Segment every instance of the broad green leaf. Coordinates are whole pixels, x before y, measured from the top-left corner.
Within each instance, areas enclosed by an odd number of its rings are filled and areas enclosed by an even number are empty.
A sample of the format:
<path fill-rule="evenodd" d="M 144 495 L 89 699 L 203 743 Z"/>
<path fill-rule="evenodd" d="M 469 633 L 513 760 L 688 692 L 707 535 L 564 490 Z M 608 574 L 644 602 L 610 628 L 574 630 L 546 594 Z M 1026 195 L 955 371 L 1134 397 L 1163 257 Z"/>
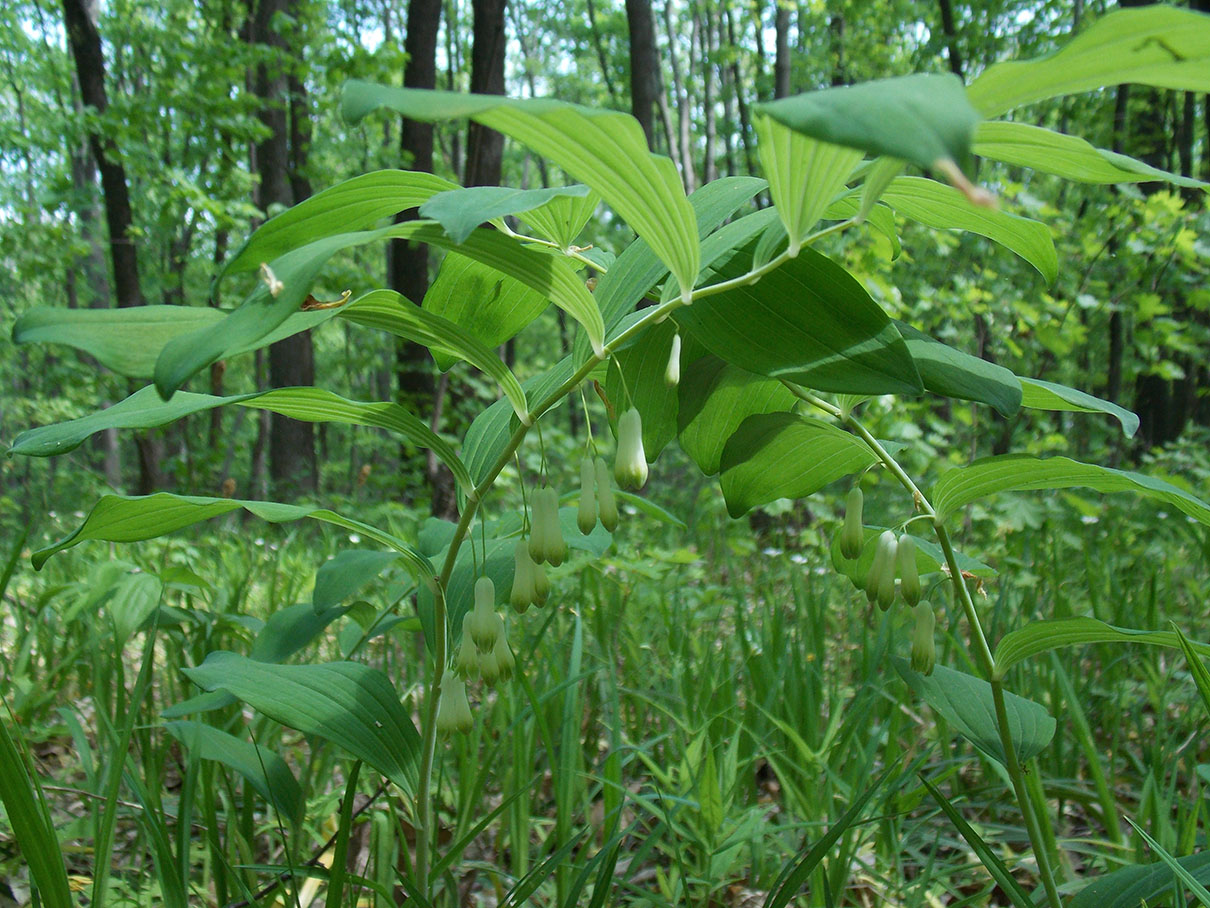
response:
<path fill-rule="evenodd" d="M 1040 653 L 1066 646 L 1078 646 L 1096 643 L 1120 643 L 1143 644 L 1175 648 L 1180 647 L 1177 633 L 1169 631 L 1148 631 L 1116 627 L 1090 617 L 1033 620 L 1003 636 L 996 647 L 995 656 L 997 675 L 1003 678 L 1013 666 Z M 1210 656 L 1210 646 L 1194 642 L 1193 647 L 1203 655 Z"/>
<path fill-rule="evenodd" d="M 882 194 L 882 201 L 904 216 L 930 227 L 942 229 L 958 229 L 978 234 L 994 241 L 1014 252 L 1038 270 L 1049 284 L 1054 282 L 1058 272 L 1058 259 L 1049 229 L 1039 222 L 1006 212 L 973 205 L 960 191 L 932 180 L 920 177 L 902 176 L 895 179 Z"/>
<path fill-rule="evenodd" d="M 300 786 L 282 757 L 265 747 L 261 747 L 206 724 L 194 721 L 172 721 L 165 723 L 165 729 L 187 749 L 203 759 L 221 763 L 240 775 L 293 827 L 302 821 L 306 801 Z"/>
<path fill-rule="evenodd" d="M 699 299 L 678 311 L 677 318 L 683 329 L 712 353 L 750 372 L 797 382 L 822 391 L 877 394 L 890 393 L 919 394 L 922 387 L 917 370 L 896 328 L 856 279 L 834 261 L 806 247 L 798 256 L 756 282 Z M 752 259 L 752 243 L 715 268 L 720 279 L 728 280 L 748 273 Z"/>
<path fill-rule="evenodd" d="M 416 791 L 421 740 L 395 689 L 381 671 L 353 662 L 299 665 L 275 665 L 253 661 L 231 652 L 212 652 L 200 666 L 182 671 L 197 685 L 208 691 L 224 690 L 280 724 L 331 742 L 376 769 L 409 796 Z"/>
<path fill-rule="evenodd" d="M 179 392 L 169 401 L 163 401 L 153 387 L 146 387 L 111 407 L 68 422 L 28 430 L 17 436 L 9 453 L 30 456 L 52 456 L 73 450 L 91 435 L 109 428 L 147 428 L 168 424 L 186 415 L 230 404 L 273 411 L 292 418 L 312 422 L 332 422 L 380 427 L 396 432 L 418 445 L 432 450 L 448 466 L 458 482 L 467 490 L 472 486 L 469 474 L 449 442 L 434 433 L 425 423 L 396 404 L 387 402 L 366 403 L 347 400 L 325 390 L 311 387 L 276 389 L 272 391 L 225 397 Z"/>
<path fill-rule="evenodd" d="M 306 602 L 274 610 L 254 639 L 248 653 L 249 658 L 259 662 L 281 663 L 310 644 L 333 622 L 342 617 L 348 612 L 348 608 L 335 606 L 319 610 Z M 393 559 L 399 557 L 390 553 L 381 553 Z M 213 693 L 203 696 L 214 697 Z"/>
<path fill-rule="evenodd" d="M 451 253 L 442 262 L 436 278 L 425 295 L 422 307 L 462 327 L 489 348 L 498 346 L 517 334 L 548 306 L 546 297 L 520 281 L 472 259 Z M 455 356 L 438 349 L 430 351 L 441 369 L 448 370 L 456 360 Z"/>
<path fill-rule="evenodd" d="M 642 434 L 645 456 L 649 462 L 654 462 L 664 447 L 677 436 L 677 388 L 668 386 L 664 379 L 673 337 L 677 334 L 677 326 L 670 320 L 644 331 L 635 343 L 618 352 L 610 364 L 606 386 L 607 396 L 621 412 L 628 398 L 642 416 Z"/>
<path fill-rule="evenodd" d="M 315 612 L 322 612 L 334 607 L 350 598 L 397 560 L 396 553 L 354 549 L 340 552 L 317 569 L 314 590 L 312 596 L 312 607 Z"/>
<path fill-rule="evenodd" d="M 727 440 L 720 459 L 722 489 L 731 517 L 740 517 L 752 508 L 780 498 L 803 498 L 836 480 L 859 471 L 875 462 L 877 457 L 866 444 L 854 436 L 820 420 L 784 412 L 750 415 Z"/>
<path fill-rule="evenodd" d="M 77 904 L 72 894 L 60 844 L 49 809 L 37 780 L 29 771 L 27 762 L 10 731 L 8 720 L 0 720 L 0 797 L 19 856 L 23 860 L 43 905 L 49 908 L 73 908 Z"/>
<path fill-rule="evenodd" d="M 1203 708 L 1206 715 L 1210 715 L 1210 673 L 1201 657 L 1210 654 L 1210 648 L 1202 647 L 1187 638 L 1181 630 L 1173 623 L 1174 631 L 1178 644 L 1189 666 L 1190 673 L 1203 704 Z"/>
<path fill-rule="evenodd" d="M 698 280 L 698 287 L 718 282 L 717 266 L 724 266 L 742 248 L 756 240 L 752 254 L 755 264 L 759 263 L 760 254 L 765 251 L 772 253 L 773 248 L 785 242 L 786 235 L 784 227 L 779 223 L 779 214 L 775 208 L 766 208 L 740 217 L 721 227 L 702 242 L 702 268 Z M 676 287 L 668 282 L 661 293 L 661 302 L 676 297 Z M 616 326 L 620 330 L 628 326 L 625 319 Z"/>
<path fill-rule="evenodd" d="M 386 107 L 415 120 L 438 122 L 465 116 L 515 139 L 560 166 L 572 178 L 590 186 L 648 243 L 687 293 L 698 271 L 698 235 L 692 208 L 688 205 L 676 167 L 668 158 L 651 154 L 638 122 L 630 115 L 547 100 L 516 101 L 492 96 L 401 89 L 352 80 L 344 86 L 343 109 L 346 117 L 355 122 L 376 108 Z"/>
<path fill-rule="evenodd" d="M 765 114 L 796 131 L 822 141 L 853 148 L 872 155 L 885 155 L 909 161 L 927 169 L 941 160 L 951 160 L 968 170 L 971 158 L 971 140 L 980 115 L 972 106 L 960 79 L 950 74 L 917 74 L 813 92 L 755 106 L 755 112 Z"/>
<path fill-rule="evenodd" d="M 1022 402 L 1022 384 L 1015 374 L 1008 369 L 948 346 L 917 330 L 904 322 L 896 321 L 896 325 L 917 367 L 926 390 L 947 397 L 974 401 L 989 404 L 1004 416 L 1011 416 L 1019 410 Z"/>
<path fill-rule="evenodd" d="M 678 424 L 680 445 L 707 476 L 718 473 L 723 450 L 727 441 L 745 419 L 752 415 L 790 410 L 798 399 L 779 382 L 749 373 L 710 354 L 683 367 L 678 392 Z"/>
<path fill-rule="evenodd" d="M 94 357 L 102 365 L 125 377 L 148 379 L 153 376 L 157 358 L 165 345 L 176 337 L 213 326 L 227 316 L 228 310 L 200 307 L 151 305 L 116 309 L 64 309 L 39 307 L 28 311 L 18 318 L 13 330 L 14 343 L 36 342 L 62 344 L 76 348 Z M 293 313 L 276 329 L 252 344 L 232 349 L 228 355 L 244 353 L 316 326 L 337 315 L 337 309 Z"/>
<path fill-rule="evenodd" d="M 986 117 L 997 117 L 1016 106 L 1128 82 L 1188 91 L 1210 92 L 1210 16 L 1158 4 L 1138 9 L 1121 9 L 1103 16 L 1057 51 L 1032 60 L 1002 62 L 988 68 L 966 88 L 970 102 Z"/>
<path fill-rule="evenodd" d="M 291 250 L 328 236 L 369 228 L 385 218 L 422 204 L 437 193 L 458 189 L 457 184 L 428 173 L 397 170 L 383 170 L 357 176 L 322 191 L 265 222 L 224 267 L 222 274 L 254 270 L 263 262 L 270 263 Z"/>
<path fill-rule="evenodd" d="M 983 865 L 1017 908 L 1035 908 L 1034 901 L 1015 879 L 1001 859 L 937 787 L 921 776 L 921 781 L 950 821 L 971 847 Z"/>
<path fill-rule="evenodd" d="M 1138 473 L 1078 462 L 1064 457 L 1037 458 L 1026 455 L 1002 455 L 980 459 L 965 467 L 953 469 L 942 476 L 933 489 L 932 502 L 942 519 L 955 513 L 966 504 L 999 492 L 1083 487 L 1102 492 L 1131 491 L 1176 507 L 1203 524 L 1210 525 L 1210 506 L 1200 499 L 1164 481 Z"/>
<path fill-rule="evenodd" d="M 218 323 L 172 339 L 161 352 L 155 367 L 156 386 L 165 398 L 178 390 L 191 376 L 222 357 L 261 346 L 268 335 L 284 323 L 306 301 L 312 284 L 330 257 L 341 250 L 388 238 L 410 239 L 457 251 L 519 280 L 546 296 L 582 324 L 595 351 L 600 349 L 605 331 L 594 299 L 566 260 L 525 247 L 521 241 L 494 230 L 476 229 L 463 244 L 455 245 L 435 222 L 415 221 L 375 230 L 331 236 L 291 251 L 270 264 L 278 284 L 273 288 L 262 282 L 239 306 Z M 347 306 L 315 313 L 322 320 L 336 314 L 347 315 Z"/>
<path fill-rule="evenodd" d="M 892 662 L 906 683 L 958 732 L 989 757 L 1006 765 L 1006 755 L 999 736 L 991 685 L 979 678 L 938 665 L 929 677 L 912 671 L 905 660 L 895 657 Z M 1055 721 L 1040 704 L 1005 691 L 1005 704 L 1008 722 L 1018 760 L 1023 763 L 1042 752 L 1053 737 L 1056 725 Z"/>
<path fill-rule="evenodd" d="M 645 240 L 639 238 L 630 243 L 600 280 L 594 294 L 600 308 L 608 334 L 612 335 L 621 319 L 631 312 L 644 296 L 669 271 Z M 702 186 L 688 197 L 694 211 L 699 235 L 706 237 L 738 209 L 768 185 L 765 180 L 752 177 L 725 177 Z M 574 363 L 581 364 L 587 360 L 590 351 L 585 338 L 576 337 Z"/>
<path fill-rule="evenodd" d="M 864 220 L 870 217 L 885 190 L 902 172 L 906 164 L 902 159 L 884 156 L 876 159 L 872 162 L 861 186 L 860 204 L 857 213 L 859 219 Z"/>
<path fill-rule="evenodd" d="M 891 260 L 897 259 L 901 252 L 901 245 L 894 213 L 886 204 L 878 202 L 863 216 L 863 220 L 887 239 L 891 247 Z M 863 186 L 861 197 L 856 193 L 849 193 L 834 200 L 824 213 L 825 218 L 831 220 L 842 220 L 856 217 L 860 214 L 866 194 Z"/>
<path fill-rule="evenodd" d="M 114 625 L 115 638 L 119 647 L 125 646 L 129 639 L 159 607 L 164 586 L 155 574 L 141 572 L 127 574 L 114 585 L 106 606 Z"/>
<path fill-rule="evenodd" d="M 1142 905 L 1160 904 L 1165 897 L 1171 894 L 1175 878 L 1172 868 L 1162 860 L 1153 863 L 1132 865 L 1095 877 L 1082 888 L 1069 903 L 1068 908 L 1138 908 Z M 1182 868 L 1204 885 L 1210 885 L 1210 851 L 1203 851 L 1196 854 L 1176 859 Z"/>
<path fill-rule="evenodd" d="M 1098 184 L 1131 183 L 1158 180 L 1185 187 L 1208 189 L 1210 184 L 1156 168 L 1122 154 L 1094 147 L 1082 138 L 1052 131 L 1031 124 L 1007 121 L 988 121 L 980 124 L 976 133 L 975 151 L 979 156 L 1056 175 L 1074 181 Z"/>
<path fill-rule="evenodd" d="M 1094 413 L 1098 412 L 1110 414 L 1118 420 L 1127 436 L 1132 438 L 1139 425 L 1138 415 L 1113 403 L 1066 386 L 1031 378 L 1021 378 L 1023 392 L 1022 406 L 1033 409 L 1038 409 Z"/>
<path fill-rule="evenodd" d="M 374 290 L 343 307 L 342 317 L 359 324 L 379 329 L 433 348 L 441 349 L 471 363 L 496 381 L 520 418 L 528 423 L 528 404 L 520 383 L 499 356 L 467 330 L 443 317 L 420 308 L 395 291 Z"/>
<path fill-rule="evenodd" d="M 23 313 L 15 322 L 12 333 L 13 343 L 48 343 L 69 345 L 90 355 L 102 365 L 121 375 L 129 377 L 147 377 L 151 375 L 158 352 L 167 341 L 178 335 L 211 325 L 223 319 L 225 313 L 214 308 L 152 305 L 119 309 L 66 309 L 39 307 Z"/>
<path fill-rule="evenodd" d="M 507 236 L 493 229 L 480 228 L 475 230 L 460 244 L 453 244 L 439 226 L 429 222 L 417 221 L 399 225 L 387 231 L 390 236 L 411 239 L 443 247 L 474 259 L 522 282 L 549 299 L 575 319 L 584 329 L 595 353 L 600 351 L 604 336 L 602 316 L 592 295 L 567 259 L 530 248 L 519 239 Z"/>
<path fill-rule="evenodd" d="M 598 193 L 590 191 L 582 196 L 560 195 L 533 209 L 520 213 L 517 217 L 536 231 L 538 235 L 557 244 L 565 251 L 570 248 L 596 210 L 601 200 Z"/>
<path fill-rule="evenodd" d="M 440 223 L 454 243 L 461 244 L 475 228 L 487 222 L 533 210 L 559 196 L 587 197 L 590 191 L 587 186 L 575 185 L 563 187 L 524 190 L 500 186 L 480 186 L 451 189 L 434 195 L 420 206 L 419 213 L 422 217 L 434 220 Z"/>
<path fill-rule="evenodd" d="M 268 522 L 287 522 L 307 517 L 355 531 L 400 553 L 414 576 L 428 583 L 434 580 L 431 563 L 405 542 L 368 524 L 348 518 L 329 510 L 307 505 L 290 505 L 273 502 L 183 496 L 167 493 L 157 493 L 149 496 L 103 496 L 76 530 L 62 540 L 32 554 L 32 564 L 39 570 L 50 556 L 84 541 L 136 542 L 157 537 L 191 525 L 241 508 Z"/>
<path fill-rule="evenodd" d="M 465 437 L 462 450 L 467 468 L 475 483 L 481 483 L 507 446 L 509 440 L 519 424 L 502 399 L 481 412 L 472 422 Z M 548 395 L 570 379 L 573 374 L 571 356 L 564 358 L 546 372 L 528 379 L 523 385 L 530 399 L 535 401 L 535 407 L 540 407 Z"/>
<path fill-rule="evenodd" d="M 853 170 L 862 158 L 862 152 L 854 148 L 817 139 L 788 127 L 767 116 L 756 117 L 754 125 L 759 141 L 758 149 L 763 170 L 769 182 L 770 195 L 789 236 L 791 250 L 797 250 L 813 229 L 834 197 L 842 190 Z"/>

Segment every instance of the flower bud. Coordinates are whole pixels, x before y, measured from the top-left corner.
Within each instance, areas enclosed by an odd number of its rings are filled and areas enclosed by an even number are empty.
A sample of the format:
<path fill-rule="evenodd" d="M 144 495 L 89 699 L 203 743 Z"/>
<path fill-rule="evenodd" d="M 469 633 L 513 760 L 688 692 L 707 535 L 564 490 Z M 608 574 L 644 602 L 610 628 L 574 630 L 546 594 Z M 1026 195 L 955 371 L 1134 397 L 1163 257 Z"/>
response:
<path fill-rule="evenodd" d="M 540 607 L 546 603 L 550 592 L 550 583 L 544 567 L 540 564 L 533 564 L 534 600 L 534 604 Z"/>
<path fill-rule="evenodd" d="M 848 494 L 844 518 L 844 522 L 839 541 L 841 555 L 845 558 L 851 560 L 860 557 L 864 542 L 863 523 L 863 494 L 859 486 L 854 486 Z"/>
<path fill-rule="evenodd" d="M 932 607 L 927 601 L 920 601 L 913 609 L 915 620 L 915 625 L 912 635 L 910 664 L 912 669 L 927 676 L 931 674 L 935 666 L 936 652 L 934 635 L 935 617 Z"/>
<path fill-rule="evenodd" d="M 921 598 L 921 588 L 916 561 L 916 546 L 914 540 L 911 536 L 905 535 L 899 539 L 896 557 L 900 579 L 900 590 L 906 603 L 911 607 L 915 607 Z"/>
<path fill-rule="evenodd" d="M 447 671 L 443 674 L 436 721 L 438 731 L 445 734 L 456 732 L 468 733 L 474 725 L 464 681 Z"/>
<path fill-rule="evenodd" d="M 529 553 L 535 563 L 546 562 L 555 567 L 560 566 L 567 556 L 567 547 L 559 520 L 557 492 L 551 487 L 535 490 L 532 496 L 532 520 Z"/>
<path fill-rule="evenodd" d="M 596 478 L 596 486 L 600 523 L 610 534 L 616 530 L 618 523 L 618 511 L 615 497 L 613 493 L 611 478 L 608 467 L 604 459 L 597 457 L 594 463 Z"/>
<path fill-rule="evenodd" d="M 664 379 L 666 385 L 671 388 L 675 387 L 679 384 L 680 376 L 680 357 L 682 340 L 678 331 L 674 336 L 672 340 L 669 359 L 666 368 Z"/>
<path fill-rule="evenodd" d="M 875 545 L 875 553 L 865 581 L 864 587 L 868 600 L 872 603 L 877 601 L 884 610 L 890 605 L 881 605 L 888 576 L 891 597 L 893 601 L 896 541 L 894 533 L 888 529 L 882 533 L 873 544 Z"/>
<path fill-rule="evenodd" d="M 595 481 L 594 468 L 591 458 L 585 456 L 582 461 L 581 468 L 581 484 L 579 506 L 577 516 L 577 525 L 583 535 L 589 535 L 595 527 L 597 522 L 597 506 L 594 488 Z"/>
<path fill-rule="evenodd" d="M 894 602 L 896 590 L 895 580 L 896 572 L 896 553 L 898 545 L 897 540 L 893 532 L 887 530 L 883 533 L 886 549 L 882 572 L 879 577 L 876 593 L 879 607 L 884 611 L 888 610 Z"/>
<path fill-rule="evenodd" d="M 618 438 L 614 474 L 619 487 L 636 490 L 641 489 L 648 479 L 648 467 L 643 446 L 641 416 L 637 408 L 631 407 L 618 418 Z"/>
<path fill-rule="evenodd" d="M 472 634 L 470 629 L 473 624 L 473 612 L 468 612 L 463 616 L 461 642 L 454 661 L 454 672 L 464 679 L 469 679 L 477 673 L 479 666 L 478 652 L 473 640 Z"/>
<path fill-rule="evenodd" d="M 512 678 L 515 667 L 515 658 L 508 643 L 506 633 L 501 633 L 491 653 L 484 656 L 481 663 L 485 665 L 490 661 L 492 673 L 494 677 L 489 683 L 494 684 L 497 679 L 507 681 Z M 485 668 L 485 678 L 487 677 Z"/>
<path fill-rule="evenodd" d="M 494 608 L 494 583 L 489 577 L 483 576 L 476 581 L 474 592 L 474 606 L 468 627 L 475 645 L 480 653 L 490 652 L 494 646 L 499 632 L 498 626 L 500 619 Z"/>
<path fill-rule="evenodd" d="M 535 572 L 536 566 L 530 556 L 527 541 L 523 538 L 519 538 L 515 548 L 515 566 L 513 582 L 510 594 L 510 605 L 518 613 L 524 613 L 528 607 L 536 601 L 535 578 Z"/>

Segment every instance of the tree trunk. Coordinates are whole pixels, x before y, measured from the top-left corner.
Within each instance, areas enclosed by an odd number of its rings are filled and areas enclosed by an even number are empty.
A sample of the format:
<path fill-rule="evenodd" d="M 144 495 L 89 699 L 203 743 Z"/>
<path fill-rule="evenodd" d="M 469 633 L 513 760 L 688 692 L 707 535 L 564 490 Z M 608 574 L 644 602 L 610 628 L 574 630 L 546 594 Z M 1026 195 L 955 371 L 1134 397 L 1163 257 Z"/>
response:
<path fill-rule="evenodd" d="M 951 71 L 960 78 L 964 80 L 963 64 L 961 55 L 957 45 L 957 38 L 954 13 L 952 4 L 952 0 L 939 0 L 943 31 L 945 37 L 949 64 Z"/>
<path fill-rule="evenodd" d="M 655 147 L 654 116 L 658 101 L 659 83 L 659 60 L 657 54 L 651 0 L 625 0 L 629 37 L 629 53 L 632 115 L 639 121 L 650 147 Z"/>
<path fill-rule="evenodd" d="M 441 0 L 410 0 L 408 7 L 405 46 L 407 57 L 403 75 L 404 88 L 431 89 L 436 87 L 436 48 L 442 9 Z M 433 406 L 435 389 L 431 358 L 424 345 L 399 339 L 395 346 L 395 379 L 399 404 L 412 412 L 427 410 Z M 388 247 L 388 282 L 390 287 L 418 305 L 422 302 L 428 287 L 428 246 L 394 239 Z M 431 173 L 433 169 L 434 129 L 432 124 L 404 118 L 401 125 L 400 150 L 405 166 L 414 171 Z M 400 222 L 417 218 L 416 210 L 412 209 L 400 214 L 396 220 Z"/>
<path fill-rule="evenodd" d="M 617 93 L 610 74 L 609 67 L 601 38 L 600 31 L 597 25 L 595 9 L 593 0 L 586 0 L 586 10 L 590 32 L 603 79 L 612 105 L 617 106 Z"/>
<path fill-rule="evenodd" d="M 268 217 L 303 200 L 294 191 L 310 192 L 305 170 L 310 131 L 305 98 L 291 98 L 292 71 L 295 65 L 283 36 L 274 29 L 274 19 L 279 16 L 300 19 L 300 0 L 259 0 L 252 23 L 252 40 L 269 59 L 261 59 L 256 70 L 256 94 L 260 101 L 259 119 L 269 132 L 254 150 L 260 183 L 256 202 Z M 273 413 L 269 422 L 269 471 L 275 496 L 287 498 L 317 490 L 318 480 L 313 425 Z M 313 344 L 309 330 L 272 344 L 269 350 L 269 387 L 311 385 L 314 381 Z"/>
<path fill-rule="evenodd" d="M 473 41 L 471 55 L 472 66 L 470 88 L 473 93 L 501 95 L 505 93 L 504 63 L 505 59 L 505 16 L 506 0 L 472 0 L 473 16 Z M 502 173 L 503 137 L 500 133 L 472 122 L 468 129 L 465 186 L 496 186 L 500 184 Z"/>
<path fill-rule="evenodd" d="M 774 98 L 779 99 L 789 96 L 791 91 L 791 70 L 789 40 L 789 33 L 791 17 L 791 10 L 789 5 L 778 2 L 776 10 L 775 27 L 775 41 L 776 51 L 774 71 Z"/>
<path fill-rule="evenodd" d="M 673 23 L 670 2 L 666 0 L 664 8 L 664 20 L 668 44 L 668 56 L 673 79 L 672 99 L 677 109 L 679 124 L 678 153 L 674 154 L 670 151 L 670 156 L 680 159 L 683 183 L 687 192 L 692 192 L 696 187 L 696 176 L 692 154 L 692 145 L 690 133 L 690 101 L 683 81 L 678 57 L 675 47 L 677 36 Z"/>

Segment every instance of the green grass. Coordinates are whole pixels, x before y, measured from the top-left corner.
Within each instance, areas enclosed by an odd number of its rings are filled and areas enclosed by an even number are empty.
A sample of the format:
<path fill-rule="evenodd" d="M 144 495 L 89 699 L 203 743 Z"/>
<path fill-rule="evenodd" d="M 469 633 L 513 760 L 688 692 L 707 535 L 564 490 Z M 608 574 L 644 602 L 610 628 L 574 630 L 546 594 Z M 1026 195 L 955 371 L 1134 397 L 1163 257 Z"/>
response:
<path fill-rule="evenodd" d="M 825 546 L 839 523 L 824 510 L 809 523 L 793 512 L 756 536 L 706 506 L 691 508 L 691 532 L 681 534 L 630 516 L 609 556 L 558 570 L 550 605 L 510 624 L 518 676 L 495 690 L 474 690 L 475 728 L 438 748 L 437 904 L 453 905 L 467 893 L 490 895 L 508 905 L 725 906 L 780 891 L 792 906 L 1006 904 L 970 843 L 977 840 L 1027 892 L 1037 887 L 1020 818 L 1003 796 L 1002 772 L 912 698 L 888 660 L 907 651 L 911 620 L 901 606 L 882 614 L 831 569 Z M 94 543 L 58 556 L 38 575 L 19 562 L 4 594 L 2 691 L 56 829 L 65 873 L 98 904 L 232 904 L 248 900 L 276 880 L 287 905 L 311 897 L 333 904 L 393 904 L 411 889 L 412 806 L 344 755 L 232 703 L 190 716 L 284 757 L 308 805 L 298 827 L 278 815 L 245 777 L 221 762 L 201 759 L 164 730 L 163 710 L 198 693 L 179 672 L 217 649 L 245 652 L 270 612 L 308 598 L 316 564 L 350 543 L 339 535 L 249 525 L 110 550 Z M 1064 888 L 1125 863 L 1159 859 L 1121 817 L 1128 817 L 1177 859 L 1206 847 L 1201 786 L 1210 780 L 1201 696 L 1179 651 L 1101 645 L 1060 651 L 1012 669 L 1009 689 L 1044 704 L 1060 722 L 1054 741 L 1030 767 L 1031 796 L 1045 809 L 1049 847 Z M 1210 639 L 1204 533 L 1130 503 L 1093 499 L 1095 521 L 1063 516 L 1063 502 L 976 509 L 959 548 L 986 555 L 1002 572 L 979 601 L 993 640 L 1029 618 L 1089 614 L 1121 626 L 1165 629 L 1173 620 L 1193 639 Z M 355 657 L 385 670 L 414 714 L 419 676 L 417 634 L 404 624 L 359 646 Z M 0 875 L 18 895 L 29 887 L 30 847 L 46 867 L 49 844 L 29 827 L 29 801 L 0 825 Z M 939 663 L 960 670 L 970 666 L 956 609 L 939 599 Z M 292 659 L 332 660 L 363 635 L 347 616 Z M 126 640 L 132 571 L 158 577 L 163 593 Z M 357 595 L 378 606 L 398 599 L 404 580 L 389 573 Z M 849 822 L 836 823 L 885 771 L 889 780 Z M 343 873 L 328 870 L 331 855 L 344 849 Z M 962 817 L 962 833 L 944 816 L 942 806 Z M 329 896 L 328 879 L 340 880 L 344 896 Z M 945 797 L 941 804 L 923 787 L 921 775 Z M 782 874 L 811 856 L 795 878 Z"/>

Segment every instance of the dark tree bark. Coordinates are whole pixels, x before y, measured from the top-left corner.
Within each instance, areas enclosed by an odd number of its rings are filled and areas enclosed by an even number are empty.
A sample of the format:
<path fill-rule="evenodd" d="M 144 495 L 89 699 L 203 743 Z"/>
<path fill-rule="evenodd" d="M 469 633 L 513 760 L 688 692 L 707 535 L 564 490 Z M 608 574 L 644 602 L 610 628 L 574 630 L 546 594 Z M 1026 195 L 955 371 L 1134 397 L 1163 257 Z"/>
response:
<path fill-rule="evenodd" d="M 630 46 L 629 50 L 631 101 L 632 114 L 640 122 L 650 148 L 655 146 L 654 120 L 660 86 L 659 67 L 655 38 L 653 14 L 650 0 L 626 0 L 626 9 Z"/>
<path fill-rule="evenodd" d="M 310 132 L 305 100 L 292 98 L 290 91 L 294 64 L 286 40 L 275 28 L 277 17 L 299 16 L 299 0 L 259 0 L 251 22 L 253 42 L 272 54 L 258 63 L 255 78 L 256 93 L 260 101 L 259 119 L 267 129 L 267 136 L 255 146 L 255 162 L 260 180 L 256 202 L 268 217 L 303 200 L 295 191 L 309 193 L 305 165 Z M 318 481 L 313 425 L 273 413 L 269 422 L 269 472 L 275 494 L 288 498 L 317 489 Z M 310 332 L 301 332 L 270 346 L 268 378 L 270 387 L 310 385 L 314 382 L 313 346 Z"/>
<path fill-rule="evenodd" d="M 951 71 L 960 78 L 964 80 L 963 63 L 961 54 L 958 48 L 954 13 L 952 4 L 952 0 L 939 0 L 943 31 L 945 37 L 949 64 Z"/>
<path fill-rule="evenodd" d="M 774 70 L 774 97 L 778 99 L 789 96 L 791 89 L 791 70 L 789 36 L 791 17 L 791 10 L 789 5 L 778 3 L 776 9 L 775 27 L 776 51 Z"/>
<path fill-rule="evenodd" d="M 404 88 L 431 89 L 436 87 L 436 48 L 442 9 L 441 0 L 409 0 L 405 44 L 407 56 L 403 77 Z M 431 359 L 426 348 L 417 343 L 400 340 L 396 343 L 395 377 L 399 404 L 410 410 L 421 411 L 432 406 L 435 389 Z M 388 283 L 392 288 L 417 304 L 422 302 L 428 287 L 428 249 L 426 245 L 394 239 L 388 248 Z M 414 171 L 433 172 L 434 132 L 433 124 L 404 119 L 401 126 L 400 149 L 403 165 Z M 415 209 L 400 213 L 397 221 L 416 219 Z M 432 487 L 432 470 L 428 470 L 430 481 Z"/>
<path fill-rule="evenodd" d="M 506 44 L 505 23 L 506 0 L 472 0 L 473 16 L 473 41 L 471 53 L 471 92 L 476 93 L 502 95 L 505 91 L 505 76 L 504 69 Z M 503 137 L 500 133 L 472 122 L 468 129 L 465 186 L 495 186 L 500 184 L 502 173 Z"/>
<path fill-rule="evenodd" d="M 593 44 L 606 88 L 612 105 L 617 106 L 617 93 L 610 72 L 600 33 L 596 20 L 595 6 L 592 0 L 586 0 L 586 12 Z"/>

